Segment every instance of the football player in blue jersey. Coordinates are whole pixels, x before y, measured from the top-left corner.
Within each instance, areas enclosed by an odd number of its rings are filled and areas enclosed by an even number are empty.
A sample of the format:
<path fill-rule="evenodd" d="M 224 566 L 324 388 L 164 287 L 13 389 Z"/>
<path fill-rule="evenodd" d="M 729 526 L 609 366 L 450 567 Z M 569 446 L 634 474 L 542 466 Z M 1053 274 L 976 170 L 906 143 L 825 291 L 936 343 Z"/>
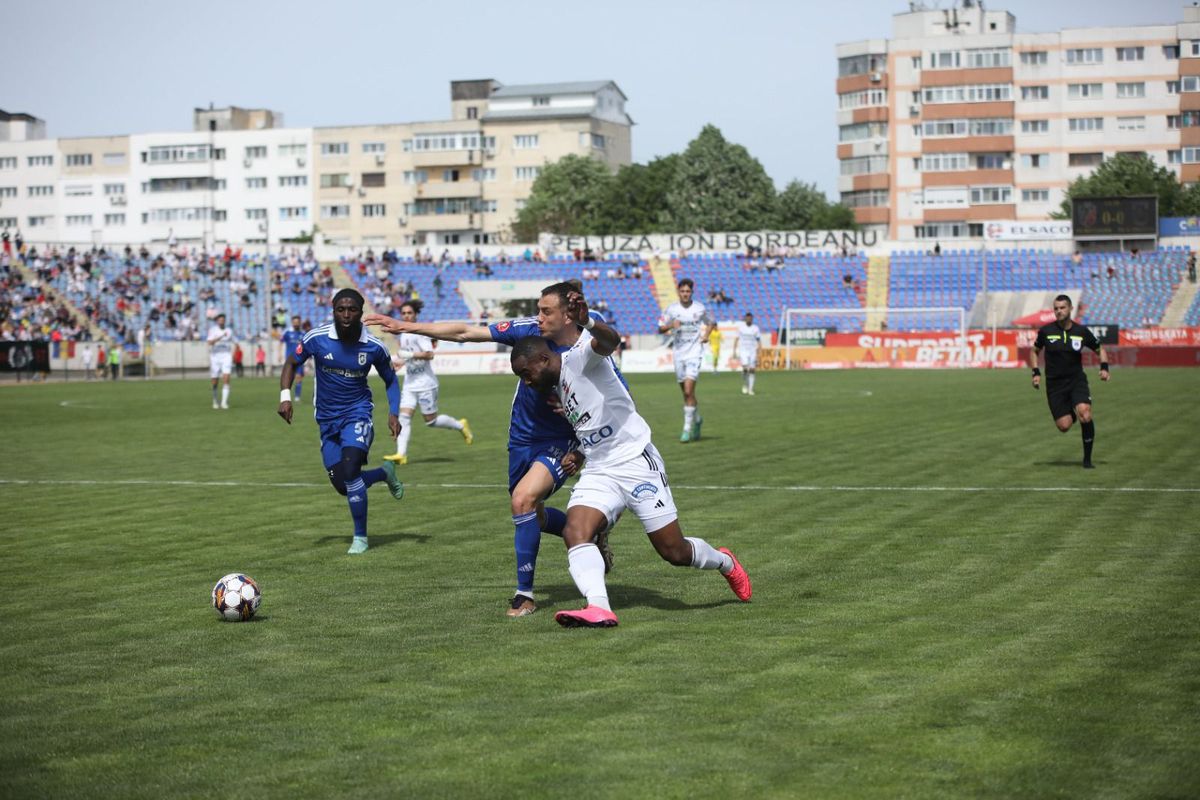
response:
<path fill-rule="evenodd" d="M 517 588 L 507 611 L 509 617 L 526 616 L 538 610 L 533 594 L 535 569 L 542 531 L 561 537 L 566 518 L 565 512 L 544 504 L 583 463 L 572 426 L 560 412 L 555 401 L 518 382 L 512 403 L 508 449 L 509 457 L 509 485 L 516 557 Z M 502 321 L 485 327 L 463 323 L 435 323 L 405 322 L 377 314 L 367 315 L 363 321 L 367 326 L 378 325 L 391 334 L 412 333 L 446 341 L 463 342 L 494 342 L 511 345 L 525 336 L 543 335 L 557 352 L 568 350 L 579 338 L 579 328 L 566 315 L 566 292 L 579 290 L 578 284 L 563 282 L 547 287 L 538 302 L 538 316 Z M 597 543 L 605 559 L 606 568 L 611 568 L 612 558 L 605 530 Z"/>
<path fill-rule="evenodd" d="M 386 347 L 380 340 L 370 335 L 362 324 L 364 298 L 354 289 L 342 289 L 333 298 L 334 322 L 311 329 L 285 362 L 281 375 L 278 414 L 290 425 L 293 417 L 292 383 L 297 367 L 312 357 L 317 388 L 314 394 L 315 417 L 320 429 L 323 463 L 334 488 L 346 497 L 355 530 L 348 554 L 360 554 L 368 549 L 367 524 L 367 488 L 378 482 L 386 482 L 393 497 L 398 500 L 403 496 L 403 485 L 396 477 L 394 465 L 386 462 L 381 468 L 363 470 L 373 438 L 372 395 L 367 379 L 372 366 L 377 370 L 385 385 L 389 406 L 388 424 L 392 437 L 399 435 L 399 385 Z"/>
<path fill-rule="evenodd" d="M 284 364 L 288 361 L 290 356 L 296 352 L 305 334 L 301 326 L 301 318 L 296 315 L 291 318 L 291 328 L 281 335 L 281 341 Z M 293 403 L 300 403 L 302 399 L 302 391 L 305 368 L 304 364 L 297 364 L 295 370 L 295 382 L 293 386 Z"/>

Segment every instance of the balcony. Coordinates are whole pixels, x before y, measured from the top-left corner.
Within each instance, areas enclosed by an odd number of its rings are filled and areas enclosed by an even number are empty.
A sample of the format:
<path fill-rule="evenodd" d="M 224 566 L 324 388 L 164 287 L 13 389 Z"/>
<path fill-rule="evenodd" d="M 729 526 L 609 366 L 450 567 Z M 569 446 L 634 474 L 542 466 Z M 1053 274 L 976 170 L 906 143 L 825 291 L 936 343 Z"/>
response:
<path fill-rule="evenodd" d="M 457 150 L 416 152 L 412 153 L 413 165 L 418 168 L 468 166 L 478 166 L 482 164 L 481 150 L 474 150 Z"/>
<path fill-rule="evenodd" d="M 482 192 L 482 184 L 477 181 L 432 181 L 415 186 L 414 197 L 421 199 L 472 198 L 480 197 Z"/>
<path fill-rule="evenodd" d="M 416 232 L 436 232 L 470 230 L 478 229 L 481 214 L 465 214 L 415 215 L 408 218 L 408 227 Z"/>

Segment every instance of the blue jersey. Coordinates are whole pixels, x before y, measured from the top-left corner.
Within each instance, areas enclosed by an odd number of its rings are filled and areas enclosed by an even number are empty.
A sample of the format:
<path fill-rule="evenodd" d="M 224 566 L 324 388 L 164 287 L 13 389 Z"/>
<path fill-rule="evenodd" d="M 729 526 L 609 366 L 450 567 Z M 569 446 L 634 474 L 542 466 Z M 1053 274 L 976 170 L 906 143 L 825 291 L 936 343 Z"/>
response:
<path fill-rule="evenodd" d="M 293 357 L 299 365 L 312 357 L 316 376 L 315 417 L 319 423 L 329 422 L 353 416 L 370 416 L 373 409 L 372 396 L 367 380 L 371 366 L 375 367 L 385 384 L 391 413 L 398 414 L 399 404 L 399 387 L 387 348 L 380 340 L 370 335 L 364 327 L 358 341 L 348 345 L 338 340 L 333 322 L 313 329 L 305 335 Z"/>
<path fill-rule="evenodd" d="M 298 348 L 305 335 L 304 331 L 296 329 L 287 329 L 281 336 L 281 341 L 284 349 L 285 357 L 293 357 L 297 360 L 299 359 Z M 303 374 L 303 365 L 298 363 L 297 374 Z"/>
<path fill-rule="evenodd" d="M 522 446 L 550 440 L 575 440 L 575 431 L 565 417 L 557 412 L 544 395 L 518 381 L 511 412 L 509 446 Z M 489 325 L 489 333 L 494 341 L 511 347 L 521 338 L 541 335 L 536 317 L 526 317 Z M 570 350 L 569 346 L 559 346 L 548 340 L 547 344 L 555 351 L 560 353 Z M 604 321 L 604 317 L 596 312 L 597 320 Z M 617 372 L 623 383 L 625 379 Z"/>

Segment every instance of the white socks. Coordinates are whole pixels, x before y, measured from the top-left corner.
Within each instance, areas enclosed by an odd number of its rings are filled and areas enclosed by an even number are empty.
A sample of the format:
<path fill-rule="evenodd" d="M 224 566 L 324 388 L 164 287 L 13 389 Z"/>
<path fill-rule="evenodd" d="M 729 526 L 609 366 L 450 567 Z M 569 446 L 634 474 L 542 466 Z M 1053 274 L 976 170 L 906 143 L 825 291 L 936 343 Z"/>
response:
<path fill-rule="evenodd" d="M 230 385 L 226 383 L 222 385 L 221 398 L 221 402 L 222 406 L 228 406 L 228 402 L 230 391 Z"/>
<path fill-rule="evenodd" d="M 748 373 L 748 388 L 750 392 L 754 392 L 754 388 L 756 373 L 750 372 L 752 373 Z"/>
<path fill-rule="evenodd" d="M 684 405 L 684 426 L 685 430 L 689 430 L 693 427 L 696 410 L 696 406 L 688 406 Z"/>
<path fill-rule="evenodd" d="M 425 423 L 430 427 L 445 428 L 456 430 L 462 430 L 463 426 L 456 419 L 444 414 L 439 414 L 433 421 Z"/>
<path fill-rule="evenodd" d="M 719 569 L 722 574 L 726 574 L 733 569 L 733 561 L 729 556 L 714 549 L 704 540 L 693 537 L 683 537 L 692 545 L 692 566 L 697 569 L 706 570 Z"/>
<path fill-rule="evenodd" d="M 569 571 L 579 591 L 585 598 L 588 605 L 595 605 L 611 612 L 605 581 L 605 567 L 603 557 L 595 544 L 589 542 L 568 548 Z"/>
<path fill-rule="evenodd" d="M 408 441 L 411 434 L 411 425 L 412 419 L 411 415 L 400 415 L 399 420 L 402 427 L 402 431 L 397 437 L 397 454 L 402 455 L 406 455 Z"/>

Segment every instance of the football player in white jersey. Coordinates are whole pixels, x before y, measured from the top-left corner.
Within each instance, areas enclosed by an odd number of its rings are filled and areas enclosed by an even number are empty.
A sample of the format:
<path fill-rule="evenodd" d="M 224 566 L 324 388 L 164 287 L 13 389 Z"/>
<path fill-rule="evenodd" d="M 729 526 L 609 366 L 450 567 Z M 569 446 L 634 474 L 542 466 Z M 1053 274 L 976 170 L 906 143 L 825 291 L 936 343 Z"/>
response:
<path fill-rule="evenodd" d="M 702 539 L 683 536 L 662 459 L 651 441 L 651 429 L 637 411 L 632 398 L 610 357 L 620 344 L 620 335 L 612 328 L 590 316 L 582 295 L 571 291 L 568 300 L 568 317 L 584 328 L 575 344 L 560 355 L 541 337 L 524 337 L 516 343 L 510 357 L 513 371 L 527 385 L 544 394 L 557 394 L 564 415 L 574 428 L 586 461 L 570 500 L 564 532 L 570 574 L 588 603 L 584 609 L 557 612 L 554 619 L 565 627 L 612 627 L 619 624 L 607 597 L 604 560 L 593 539 L 627 509 L 637 515 L 658 554 L 672 565 L 720 571 L 740 601 L 749 601 L 753 592 L 748 575 L 728 548 L 715 549 Z"/>
<path fill-rule="evenodd" d="M 715 326 L 704 305 L 693 300 L 694 282 L 687 277 L 678 282 L 679 301 L 668 306 L 659 322 L 659 333 L 671 334 L 676 374 L 684 399 L 684 423 L 680 441 L 686 443 L 700 438 L 701 427 L 703 420 L 699 413 L 695 390 L 702 360 L 704 342 L 708 340 Z"/>
<path fill-rule="evenodd" d="M 228 401 L 230 392 L 230 377 L 232 369 L 232 355 L 234 347 L 234 337 L 232 329 L 226 326 L 226 315 L 218 314 L 215 319 L 215 324 L 208 330 L 207 341 L 210 348 L 210 372 L 212 392 L 212 408 L 229 409 Z M 219 403 L 218 400 L 218 382 L 223 382 Z"/>
<path fill-rule="evenodd" d="M 755 375 L 758 359 L 758 351 L 761 338 L 760 328 L 753 322 L 753 313 L 747 312 L 743 321 L 738 323 L 736 330 L 738 357 L 742 367 L 743 377 L 742 394 L 754 396 Z"/>
<path fill-rule="evenodd" d="M 452 429 L 459 431 L 468 445 L 472 444 L 473 436 L 466 418 L 456 419 L 448 415 L 438 413 L 439 382 L 433 368 L 435 342 L 429 337 L 412 333 L 401 333 L 398 337 L 400 349 L 392 356 L 392 363 L 398 371 L 403 366 L 404 372 L 399 418 L 402 428 L 400 433 L 396 438 L 397 450 L 394 455 L 384 456 L 385 460 L 407 464 L 407 448 L 411 430 L 412 415 L 415 409 L 420 409 L 427 427 Z M 400 317 L 405 322 L 414 324 L 423 305 L 422 301 L 414 299 L 406 302 L 401 306 Z"/>

